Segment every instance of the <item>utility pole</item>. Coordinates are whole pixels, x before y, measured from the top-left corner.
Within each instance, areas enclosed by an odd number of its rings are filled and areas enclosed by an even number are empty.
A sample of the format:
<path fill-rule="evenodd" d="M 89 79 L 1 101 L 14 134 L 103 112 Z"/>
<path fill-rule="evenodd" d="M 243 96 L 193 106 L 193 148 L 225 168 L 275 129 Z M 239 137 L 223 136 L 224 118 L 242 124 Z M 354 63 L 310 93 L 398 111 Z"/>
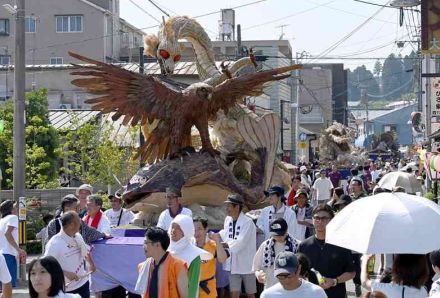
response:
<path fill-rule="evenodd" d="M 24 197 L 25 193 L 25 109 L 25 0 L 17 0 L 16 3 L 17 7 L 15 17 L 15 63 L 14 72 L 15 76 L 14 97 L 14 112 L 13 135 L 13 194 L 14 200 L 18 203 L 20 197 Z"/>
<path fill-rule="evenodd" d="M 25 12 L 25 0 L 16 0 L 15 17 L 15 41 L 14 92 L 14 111 L 13 134 L 13 197 L 17 204 L 19 212 L 19 245 L 26 250 L 26 211 L 25 188 L 25 99 Z M 20 258 L 20 280 L 26 280 L 26 261 Z"/>

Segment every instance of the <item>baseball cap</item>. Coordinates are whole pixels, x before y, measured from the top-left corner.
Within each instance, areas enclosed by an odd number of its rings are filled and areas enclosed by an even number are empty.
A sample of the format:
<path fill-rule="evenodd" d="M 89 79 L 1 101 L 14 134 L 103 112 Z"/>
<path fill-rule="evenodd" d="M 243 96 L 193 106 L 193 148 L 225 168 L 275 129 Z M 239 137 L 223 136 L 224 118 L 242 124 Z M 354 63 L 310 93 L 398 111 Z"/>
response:
<path fill-rule="evenodd" d="M 279 219 L 274 219 L 270 224 L 269 229 L 270 227 L 270 235 L 273 236 L 283 236 L 286 234 L 288 227 L 288 225 L 284 218 L 277 218 Z"/>
<path fill-rule="evenodd" d="M 167 187 L 166 189 L 166 193 L 171 193 L 177 195 L 179 197 L 183 196 L 182 195 L 180 189 L 178 189 L 174 187 Z"/>
<path fill-rule="evenodd" d="M 285 191 L 283 187 L 276 185 L 271 187 L 266 191 L 264 191 L 265 196 L 268 196 L 275 193 L 279 195 L 281 197 L 283 197 L 285 193 Z"/>
<path fill-rule="evenodd" d="M 86 190 L 90 192 L 91 195 L 93 192 L 93 187 L 89 184 L 83 184 L 77 188 L 76 193 L 77 197 L 79 194 L 80 190 Z"/>
<path fill-rule="evenodd" d="M 286 251 L 279 253 L 276 257 L 274 267 L 274 275 L 275 277 L 281 274 L 291 274 L 296 272 L 299 266 L 299 263 L 297 258 L 293 252 L 287 251 Z"/>
<path fill-rule="evenodd" d="M 244 201 L 243 197 L 239 194 L 233 193 L 234 194 L 229 194 L 226 201 L 223 202 L 225 203 L 229 203 L 241 205 L 244 205 Z"/>

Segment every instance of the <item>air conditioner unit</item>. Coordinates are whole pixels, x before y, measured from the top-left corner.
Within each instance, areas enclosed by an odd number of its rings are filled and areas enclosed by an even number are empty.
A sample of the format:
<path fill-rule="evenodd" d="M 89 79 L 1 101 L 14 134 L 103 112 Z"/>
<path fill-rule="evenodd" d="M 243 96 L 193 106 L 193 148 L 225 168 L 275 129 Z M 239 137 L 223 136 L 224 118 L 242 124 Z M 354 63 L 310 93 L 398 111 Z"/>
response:
<path fill-rule="evenodd" d="M 69 104 L 60 104 L 59 109 L 71 109 L 72 107 L 71 106 L 73 105 Z"/>

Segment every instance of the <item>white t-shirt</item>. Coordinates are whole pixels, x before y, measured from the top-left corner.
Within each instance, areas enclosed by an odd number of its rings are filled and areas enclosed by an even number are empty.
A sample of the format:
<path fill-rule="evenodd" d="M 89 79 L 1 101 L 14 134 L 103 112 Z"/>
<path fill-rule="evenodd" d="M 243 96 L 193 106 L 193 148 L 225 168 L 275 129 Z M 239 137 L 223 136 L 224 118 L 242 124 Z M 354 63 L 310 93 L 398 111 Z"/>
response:
<path fill-rule="evenodd" d="M 122 211 L 121 219 L 119 225 L 120 226 L 126 225 L 130 224 L 133 220 L 134 218 L 134 214 L 130 211 L 122 208 L 116 211 L 112 209 L 107 210 L 103 213 L 108 219 L 110 221 L 110 225 L 113 226 L 117 226 L 118 224 L 119 217 L 121 213 L 121 209 Z"/>
<path fill-rule="evenodd" d="M 45 256 L 52 256 L 57 259 L 60 264 L 63 271 L 73 272 L 74 273 L 81 278 L 77 281 L 70 281 L 66 276 L 66 291 L 70 292 L 83 286 L 88 280 L 84 266 L 84 259 L 81 254 L 81 250 L 80 247 L 73 237 L 71 237 L 66 234 L 62 230 L 50 239 L 46 246 Z M 75 237 L 82 237 L 78 232 Z"/>
<path fill-rule="evenodd" d="M 402 298 L 403 286 L 397 284 L 391 283 L 382 283 L 373 281 L 371 287 L 373 291 L 379 291 L 386 295 L 389 298 Z M 405 290 L 404 293 L 404 297 L 413 298 L 425 298 L 429 295 L 424 287 L 419 289 L 412 287 L 404 286 Z"/>
<path fill-rule="evenodd" d="M 5 254 L 9 254 L 14 256 L 18 256 L 18 252 L 17 251 L 8 241 L 5 236 L 6 231 L 7 231 L 10 226 L 14 228 L 12 232 L 12 235 L 16 243 L 18 244 L 18 217 L 15 215 L 10 214 L 5 217 L 0 219 L 0 253 Z"/>
<path fill-rule="evenodd" d="M 318 201 L 325 200 L 329 200 L 330 198 L 330 192 L 332 188 L 333 190 L 333 184 L 332 184 L 330 179 L 328 178 L 318 178 L 313 185 L 312 189 L 316 190 L 316 198 Z"/>
<path fill-rule="evenodd" d="M 305 280 L 301 280 L 301 286 L 294 290 L 285 290 L 282 285 L 278 283 L 268 289 L 264 290 L 259 298 L 303 298 L 307 297 L 320 298 L 327 298 L 325 291 L 320 287 L 309 282 Z"/>
<path fill-rule="evenodd" d="M 0 255 L 0 282 L 4 284 L 11 282 L 11 276 L 8 269 L 4 256 L 1 253 Z"/>
<path fill-rule="evenodd" d="M 169 228 L 173 219 L 170 214 L 169 209 L 167 209 L 161 212 L 158 220 L 157 227 L 159 227 L 167 231 L 168 231 Z M 192 217 L 192 212 L 190 209 L 183 207 L 181 212 L 180 213 L 180 214 L 187 215 L 191 217 Z"/>

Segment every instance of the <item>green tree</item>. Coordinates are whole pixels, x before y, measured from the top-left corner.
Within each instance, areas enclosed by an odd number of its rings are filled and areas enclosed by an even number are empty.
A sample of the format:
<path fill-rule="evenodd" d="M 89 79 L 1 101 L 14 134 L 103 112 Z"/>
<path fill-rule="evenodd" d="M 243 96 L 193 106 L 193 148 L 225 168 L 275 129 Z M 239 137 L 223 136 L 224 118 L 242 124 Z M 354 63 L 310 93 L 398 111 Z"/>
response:
<path fill-rule="evenodd" d="M 136 151 L 134 146 L 137 135 L 137 128 L 129 128 L 122 141 L 111 124 L 100 116 L 85 123 L 72 114 L 72 126 L 67 130 L 63 132 L 63 146 L 62 155 L 66 162 L 63 171 L 67 174 L 81 181 L 93 184 L 98 184 L 102 186 L 111 185 L 115 185 L 115 177 L 122 182 L 126 182 L 135 173 L 139 166 L 139 162 L 132 159 Z"/>
<path fill-rule="evenodd" d="M 381 60 L 377 60 L 375 63 L 373 71 L 373 74 L 377 77 L 379 77 L 381 75 L 382 69 L 382 65 L 380 61 Z"/>
<path fill-rule="evenodd" d="M 366 89 L 368 93 L 377 94 L 379 93 L 379 86 L 372 72 L 367 69 L 364 64 L 353 70 L 348 72 L 348 92 L 350 101 L 356 101 L 361 99 L 361 90 Z"/>
<path fill-rule="evenodd" d="M 26 141 L 25 145 L 26 165 L 26 179 L 25 183 L 27 188 L 43 188 L 54 184 L 58 177 L 58 149 L 59 141 L 57 132 L 50 124 L 48 117 L 47 89 L 41 89 L 26 94 L 26 120 L 25 135 Z M 3 121 L 3 131 L 0 135 L 0 166 L 3 172 L 3 179 L 2 183 L 3 187 L 8 188 L 12 187 L 13 144 L 13 101 L 7 101 L 4 105 L 0 107 L 0 117 Z"/>

